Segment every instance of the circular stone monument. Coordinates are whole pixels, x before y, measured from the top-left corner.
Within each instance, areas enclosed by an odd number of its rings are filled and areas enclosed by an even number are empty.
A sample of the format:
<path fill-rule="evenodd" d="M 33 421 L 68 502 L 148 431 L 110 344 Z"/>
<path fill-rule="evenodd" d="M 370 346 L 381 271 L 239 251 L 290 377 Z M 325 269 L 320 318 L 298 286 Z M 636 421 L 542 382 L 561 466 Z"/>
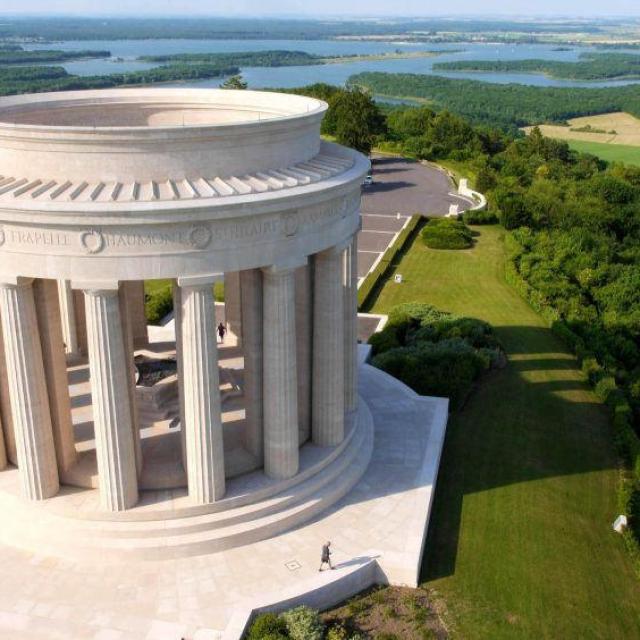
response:
<path fill-rule="evenodd" d="M 266 92 L 156 88 L 66 92 L 0 98 L 0 319 L 3 339 L 0 351 L 0 468 L 6 469 L 0 491 L 19 494 L 26 503 L 48 499 L 49 510 L 73 518 L 80 500 L 84 519 L 135 521 L 219 513 L 254 505 L 297 487 L 319 491 L 333 479 L 322 474 L 342 474 L 368 440 L 356 388 L 357 253 L 361 183 L 370 163 L 360 153 L 320 140 L 320 124 L 328 105 L 316 99 Z M 152 468 L 162 477 L 164 467 L 152 458 L 158 447 L 144 445 L 136 399 L 135 352 L 140 344 L 148 348 L 142 310 L 144 281 L 161 279 L 173 286 L 175 341 L 163 346 L 161 357 L 177 359 L 176 417 L 172 422 L 172 463 L 181 468 L 168 499 L 144 473 Z M 238 381 L 237 421 L 224 421 L 219 364 L 226 358 L 235 363 L 230 378 Z M 225 281 L 226 321 L 235 338 L 219 346 L 213 286 Z M 86 385 L 84 395 L 72 390 Z M 332 500 L 345 493 L 334 489 Z"/>

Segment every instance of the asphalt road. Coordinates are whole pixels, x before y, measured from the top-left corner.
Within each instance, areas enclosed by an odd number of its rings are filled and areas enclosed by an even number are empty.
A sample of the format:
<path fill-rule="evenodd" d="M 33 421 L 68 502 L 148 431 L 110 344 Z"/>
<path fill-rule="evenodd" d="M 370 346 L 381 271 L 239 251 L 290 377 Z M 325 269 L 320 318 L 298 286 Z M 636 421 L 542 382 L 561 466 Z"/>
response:
<path fill-rule="evenodd" d="M 358 238 L 358 274 L 360 278 L 364 277 L 378 258 L 387 248 L 395 234 L 401 230 L 408 217 L 416 213 L 442 216 L 448 213 L 450 204 L 457 203 L 461 212 L 470 205 L 466 200 L 450 193 L 454 187 L 447 175 L 437 168 L 400 158 L 374 156 L 372 167 L 373 184 L 362 188 L 362 220 L 363 226 Z"/>

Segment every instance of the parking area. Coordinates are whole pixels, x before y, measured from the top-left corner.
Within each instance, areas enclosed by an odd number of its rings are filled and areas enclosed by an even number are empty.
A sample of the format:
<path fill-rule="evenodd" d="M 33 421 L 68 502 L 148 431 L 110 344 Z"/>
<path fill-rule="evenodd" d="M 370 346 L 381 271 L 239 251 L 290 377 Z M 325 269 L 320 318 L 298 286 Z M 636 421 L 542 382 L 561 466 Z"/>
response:
<path fill-rule="evenodd" d="M 358 277 L 363 278 L 407 222 L 411 215 L 418 213 L 429 215 L 446 215 L 451 204 L 458 204 L 461 212 L 469 206 L 469 202 L 453 193 L 454 187 L 449 178 L 444 172 L 435 167 L 400 158 L 374 155 L 372 161 L 372 171 L 373 183 L 362 188 L 362 229 L 358 238 Z"/>

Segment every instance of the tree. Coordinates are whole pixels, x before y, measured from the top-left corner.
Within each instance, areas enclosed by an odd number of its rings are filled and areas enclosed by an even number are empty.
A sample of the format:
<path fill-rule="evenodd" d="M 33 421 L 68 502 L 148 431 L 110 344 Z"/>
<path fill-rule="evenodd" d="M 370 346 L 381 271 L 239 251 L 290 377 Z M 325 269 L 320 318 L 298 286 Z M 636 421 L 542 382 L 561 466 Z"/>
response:
<path fill-rule="evenodd" d="M 240 90 L 244 90 L 248 88 L 248 82 L 244 81 L 241 75 L 232 75 L 223 82 L 220 86 L 221 89 Z"/>
<path fill-rule="evenodd" d="M 369 153 L 378 135 L 384 132 L 385 128 L 384 117 L 375 103 L 369 95 L 359 90 L 346 90 L 335 94 L 329 101 L 329 111 L 325 119 L 324 131 L 335 136 L 338 142 L 364 153 Z"/>

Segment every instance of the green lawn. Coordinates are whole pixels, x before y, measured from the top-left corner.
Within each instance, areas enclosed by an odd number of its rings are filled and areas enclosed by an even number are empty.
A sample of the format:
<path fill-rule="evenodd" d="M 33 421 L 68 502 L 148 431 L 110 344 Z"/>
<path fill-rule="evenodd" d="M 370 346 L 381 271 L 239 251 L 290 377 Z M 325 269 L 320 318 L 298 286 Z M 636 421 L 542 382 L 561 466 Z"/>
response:
<path fill-rule="evenodd" d="M 633 572 L 621 538 L 610 528 L 616 513 L 615 487 L 618 479 L 605 410 L 583 382 L 574 359 L 529 306 L 504 282 L 502 232 L 498 227 L 481 227 L 476 248 L 464 251 L 429 251 L 417 240 L 396 269 L 404 277 L 403 284 L 386 283 L 373 310 L 383 313 L 402 301 L 422 301 L 450 311 L 484 319 L 494 325 L 509 354 L 509 366 L 487 378 L 460 413 L 450 418 L 423 568 L 423 579 L 445 604 L 453 637 L 492 639 L 640 639 L 640 582 Z"/>
<path fill-rule="evenodd" d="M 640 146 L 636 146 L 624 145 L 601 143 L 577 140 L 567 140 L 571 148 L 580 152 L 593 154 L 607 161 L 617 161 L 640 166 Z"/>

